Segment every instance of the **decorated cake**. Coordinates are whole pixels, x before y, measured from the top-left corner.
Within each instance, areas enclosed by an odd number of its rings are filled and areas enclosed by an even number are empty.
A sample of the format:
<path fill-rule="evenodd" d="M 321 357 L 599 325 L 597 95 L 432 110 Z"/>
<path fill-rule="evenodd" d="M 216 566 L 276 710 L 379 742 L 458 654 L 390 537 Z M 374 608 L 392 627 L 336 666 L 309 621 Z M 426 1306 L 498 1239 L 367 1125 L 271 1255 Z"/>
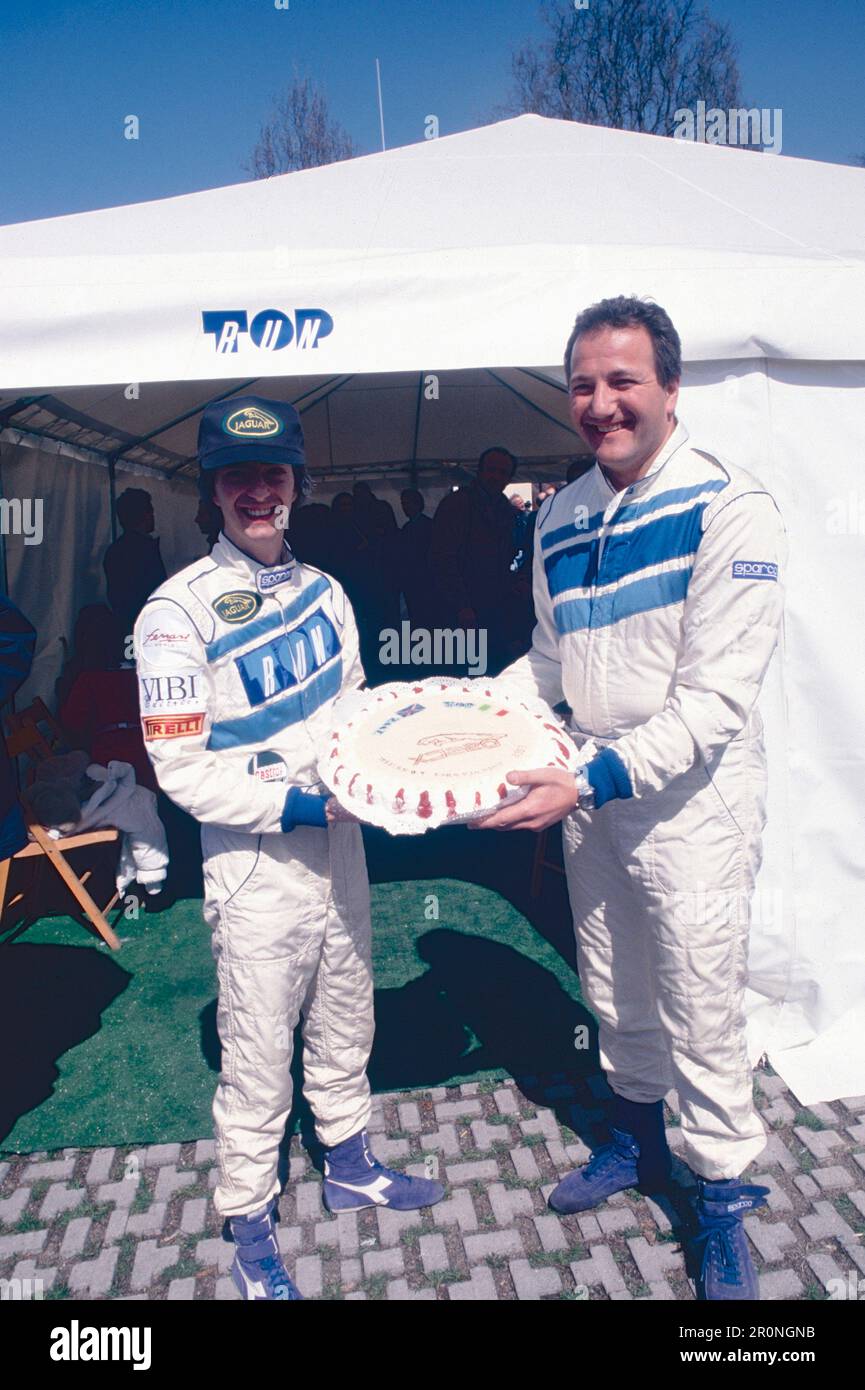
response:
<path fill-rule="evenodd" d="M 522 699 L 491 681 L 433 678 L 413 683 L 393 683 L 350 695 L 334 706 L 335 725 L 319 761 L 319 776 L 343 807 L 359 819 L 397 833 L 418 833 L 440 825 L 467 821 L 521 798 L 528 789 L 507 784 L 508 771 L 552 767 L 574 772 L 577 752 L 560 722 L 543 702 Z"/>

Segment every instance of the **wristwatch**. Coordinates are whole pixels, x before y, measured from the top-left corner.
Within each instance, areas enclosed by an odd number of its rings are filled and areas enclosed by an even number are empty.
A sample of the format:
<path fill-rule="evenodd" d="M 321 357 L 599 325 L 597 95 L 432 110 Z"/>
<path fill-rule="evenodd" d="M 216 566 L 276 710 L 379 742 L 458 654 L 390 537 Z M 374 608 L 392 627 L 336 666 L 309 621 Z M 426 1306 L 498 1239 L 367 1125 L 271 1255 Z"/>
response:
<path fill-rule="evenodd" d="M 581 809 L 591 811 L 595 809 L 595 798 L 594 789 L 589 781 L 585 764 L 577 769 L 575 776 L 575 781 L 579 796 L 578 805 Z"/>

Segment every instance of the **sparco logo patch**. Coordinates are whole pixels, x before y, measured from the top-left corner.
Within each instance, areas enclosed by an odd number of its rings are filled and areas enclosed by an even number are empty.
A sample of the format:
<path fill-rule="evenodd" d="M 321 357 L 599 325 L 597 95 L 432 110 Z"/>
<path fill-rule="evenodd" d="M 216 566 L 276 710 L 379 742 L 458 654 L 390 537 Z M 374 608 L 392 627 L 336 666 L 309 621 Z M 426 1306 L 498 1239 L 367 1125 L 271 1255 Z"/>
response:
<path fill-rule="evenodd" d="M 219 596 L 212 604 L 213 609 L 224 622 L 231 624 L 239 624 L 247 621 L 254 616 L 263 603 L 260 594 L 247 591 L 232 591 Z"/>
<path fill-rule="evenodd" d="M 778 576 L 778 568 L 777 563 L 739 560 L 732 563 L 732 578 L 737 579 L 748 579 L 771 580 L 776 581 Z"/>
<path fill-rule="evenodd" d="M 263 592 L 271 590 L 290 580 L 293 574 L 294 566 L 293 562 L 278 569 L 259 571 L 257 578 L 258 588 Z"/>
<path fill-rule="evenodd" d="M 257 407 L 243 407 L 227 415 L 222 422 L 222 431 L 234 437 L 261 439 L 279 435 L 283 429 L 283 423 L 269 412 Z"/>

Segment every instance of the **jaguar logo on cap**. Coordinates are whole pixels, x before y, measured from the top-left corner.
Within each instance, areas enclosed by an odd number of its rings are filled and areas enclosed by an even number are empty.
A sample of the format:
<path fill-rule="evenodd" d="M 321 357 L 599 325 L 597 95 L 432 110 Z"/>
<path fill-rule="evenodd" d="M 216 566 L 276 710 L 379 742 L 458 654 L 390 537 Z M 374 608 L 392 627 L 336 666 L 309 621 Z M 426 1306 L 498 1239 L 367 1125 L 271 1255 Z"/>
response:
<path fill-rule="evenodd" d="M 226 416 L 222 423 L 223 432 L 237 438 L 252 438 L 256 439 L 273 437 L 282 433 L 283 423 L 269 412 L 259 407 L 245 406 Z"/>

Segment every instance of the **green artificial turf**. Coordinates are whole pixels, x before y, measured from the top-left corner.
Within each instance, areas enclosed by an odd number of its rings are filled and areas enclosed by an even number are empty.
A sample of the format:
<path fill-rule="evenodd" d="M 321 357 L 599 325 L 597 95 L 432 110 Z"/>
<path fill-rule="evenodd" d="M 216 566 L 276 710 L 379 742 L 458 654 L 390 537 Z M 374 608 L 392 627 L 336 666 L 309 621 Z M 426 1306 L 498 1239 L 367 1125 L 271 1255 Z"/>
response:
<path fill-rule="evenodd" d="M 0 951 L 0 1024 L 6 1084 L 0 1110 L 0 1151 L 24 1152 L 45 1149 L 183 1141 L 212 1134 L 210 1107 L 219 1065 L 219 1045 L 215 1027 L 215 969 L 199 900 L 183 899 L 167 912 L 117 923 L 122 949 L 112 953 L 69 918 L 46 918 Z M 377 1029 L 369 1075 L 376 1090 L 437 1086 L 484 1076 L 526 1076 L 568 1069 L 593 1070 L 588 1054 L 574 1052 L 574 1028 L 587 1021 L 574 971 L 507 901 L 493 891 L 463 882 L 440 879 L 376 885 L 372 889 Z"/>

